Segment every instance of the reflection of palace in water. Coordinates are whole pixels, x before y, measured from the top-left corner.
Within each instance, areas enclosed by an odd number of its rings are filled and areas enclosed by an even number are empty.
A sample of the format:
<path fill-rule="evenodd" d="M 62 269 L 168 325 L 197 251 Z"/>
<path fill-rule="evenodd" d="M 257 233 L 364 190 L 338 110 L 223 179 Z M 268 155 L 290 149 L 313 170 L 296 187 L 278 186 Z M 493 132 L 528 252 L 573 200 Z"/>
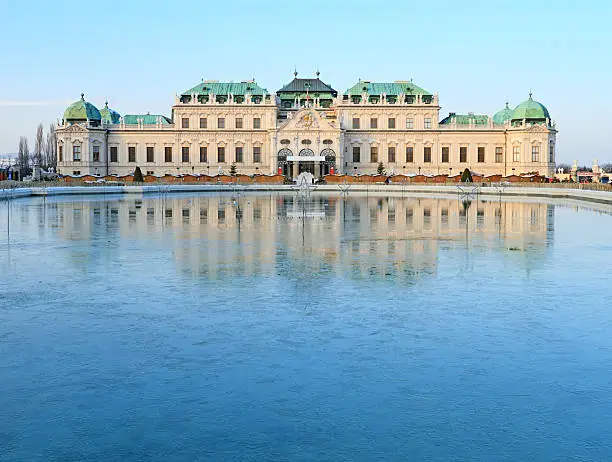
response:
<path fill-rule="evenodd" d="M 456 196 L 441 198 L 417 197 L 333 196 L 314 194 L 307 196 L 298 194 L 238 195 L 163 196 L 144 198 L 122 198 L 118 200 L 74 202 L 51 202 L 46 206 L 55 208 L 58 232 L 69 240 L 87 240 L 99 235 L 120 237 L 122 242 L 135 238 L 149 245 L 168 246 L 179 270 L 192 274 L 212 278 L 242 274 L 276 274 L 340 272 L 358 278 L 395 276 L 399 279 L 411 279 L 436 272 L 443 252 L 461 247 L 485 251 L 495 248 L 511 252 L 526 264 L 533 264 L 534 252 L 544 255 L 553 238 L 554 206 L 549 204 L 475 199 L 463 201 Z"/>

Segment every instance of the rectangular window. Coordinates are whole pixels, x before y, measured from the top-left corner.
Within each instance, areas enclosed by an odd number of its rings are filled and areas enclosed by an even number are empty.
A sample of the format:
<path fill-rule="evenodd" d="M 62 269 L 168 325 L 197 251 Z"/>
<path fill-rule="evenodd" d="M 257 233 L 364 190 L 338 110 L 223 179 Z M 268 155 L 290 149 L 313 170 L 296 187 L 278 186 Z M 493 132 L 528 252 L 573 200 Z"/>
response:
<path fill-rule="evenodd" d="M 243 161 L 243 147 L 239 146 L 235 148 L 235 162 L 240 163 L 244 162 Z"/>
<path fill-rule="evenodd" d="M 236 118 L 235 121 L 235 128 L 238 129 L 242 129 L 243 127 L 243 119 L 241 118 Z"/>
<path fill-rule="evenodd" d="M 219 146 L 217 150 L 218 163 L 225 163 L 225 147 L 221 146 Z"/>
<path fill-rule="evenodd" d="M 218 117 L 218 125 L 217 125 L 219 129 L 224 129 L 225 127 L 225 118 L 220 117 L 219 119 Z"/>
<path fill-rule="evenodd" d="M 377 118 L 371 118 L 370 121 L 370 128 L 373 129 L 377 129 Z"/>
<path fill-rule="evenodd" d="M 81 172 L 79 171 L 73 171 L 73 175 L 77 176 L 81 174 Z"/>
<path fill-rule="evenodd" d="M 184 163 L 188 163 L 189 161 L 189 146 L 184 146 L 181 148 L 182 158 L 182 162 Z"/>
<path fill-rule="evenodd" d="M 406 121 L 406 128 L 409 129 L 413 129 L 414 127 L 414 119 L 412 118 L 407 118 Z"/>
<path fill-rule="evenodd" d="M 442 151 L 441 162 L 444 163 L 448 163 L 449 161 L 449 147 L 442 147 Z"/>
<path fill-rule="evenodd" d="M 200 128 L 202 129 L 206 129 L 207 127 L 207 118 L 200 118 Z"/>
<path fill-rule="evenodd" d="M 146 170 L 146 175 L 151 176 L 155 173 L 153 172 L 155 171 L 149 170 L 147 172 Z"/>
<path fill-rule="evenodd" d="M 261 163 L 261 146 L 254 146 L 253 149 L 253 162 L 256 163 Z"/>
<path fill-rule="evenodd" d="M 409 163 L 413 163 L 414 161 L 414 148 L 411 146 L 407 146 L 406 149 L 406 162 Z"/>
<path fill-rule="evenodd" d="M 353 154 L 353 162 L 355 163 L 359 163 L 360 161 L 360 147 L 358 146 L 353 146 L 352 150 Z"/>
<path fill-rule="evenodd" d="M 395 124 L 395 118 L 389 118 L 388 121 L 388 128 L 391 129 L 395 129 L 396 125 Z"/>
<path fill-rule="evenodd" d="M 551 142 L 549 145 L 549 163 L 553 163 L 554 161 L 554 143 Z"/>
<path fill-rule="evenodd" d="M 424 156 L 423 158 L 425 163 L 431 163 L 431 147 L 424 147 Z"/>
<path fill-rule="evenodd" d="M 353 118 L 352 121 L 352 128 L 355 129 L 359 129 L 360 127 L 360 119 L 358 118 Z"/>
<path fill-rule="evenodd" d="M 94 145 L 93 148 L 92 158 L 93 162 L 99 162 L 100 160 L 100 147 L 96 145 Z"/>
<path fill-rule="evenodd" d="M 503 147 L 496 147 L 495 150 L 495 162 L 498 163 L 502 163 L 503 161 Z"/>
<path fill-rule="evenodd" d="M 539 162 L 539 146 L 537 145 L 533 145 L 532 148 L 532 162 Z"/>
<path fill-rule="evenodd" d="M 459 157 L 460 157 L 459 161 L 463 163 L 467 162 L 467 147 L 463 146 L 461 147 L 460 148 Z"/>
<path fill-rule="evenodd" d="M 516 163 L 520 162 L 520 146 L 516 145 L 518 146 L 513 146 L 513 162 L 517 162 Z"/>
<path fill-rule="evenodd" d="M 189 118 L 182 118 L 182 120 L 181 125 L 183 129 L 185 129 L 189 128 Z"/>
<path fill-rule="evenodd" d="M 480 163 L 484 163 L 485 161 L 485 147 L 478 147 L 477 152 L 477 161 Z"/>
<path fill-rule="evenodd" d="M 376 146 L 371 146 L 370 149 L 370 161 L 373 163 L 378 163 L 378 147 Z"/>
<path fill-rule="evenodd" d="M 146 154 L 147 162 L 154 162 L 154 147 L 150 146 L 147 146 L 146 149 Z"/>
<path fill-rule="evenodd" d="M 164 157 L 165 162 L 169 163 L 172 162 L 172 147 L 166 146 L 164 149 Z"/>
<path fill-rule="evenodd" d="M 63 162 L 63 145 L 61 145 L 58 147 L 59 161 L 59 162 Z"/>
<path fill-rule="evenodd" d="M 118 149 L 116 146 L 112 146 L 111 148 L 110 146 L 110 162 L 118 162 Z"/>
<path fill-rule="evenodd" d="M 261 118 L 254 118 L 253 121 L 253 128 L 256 129 L 261 129 Z"/>
<path fill-rule="evenodd" d="M 424 121 L 424 128 L 427 129 L 431 129 L 431 118 L 425 118 Z"/>
<path fill-rule="evenodd" d="M 393 146 L 389 147 L 388 148 L 388 162 L 391 163 L 395 163 L 396 161 L 396 148 Z"/>
<path fill-rule="evenodd" d="M 81 146 L 79 145 L 74 145 L 73 148 L 73 161 L 76 162 L 80 162 L 81 160 Z"/>
<path fill-rule="evenodd" d="M 136 162 L 136 147 L 134 146 L 129 146 L 128 149 L 128 162 Z"/>
<path fill-rule="evenodd" d="M 207 146 L 200 146 L 200 153 L 199 151 L 200 157 L 200 163 L 206 163 L 207 161 Z"/>

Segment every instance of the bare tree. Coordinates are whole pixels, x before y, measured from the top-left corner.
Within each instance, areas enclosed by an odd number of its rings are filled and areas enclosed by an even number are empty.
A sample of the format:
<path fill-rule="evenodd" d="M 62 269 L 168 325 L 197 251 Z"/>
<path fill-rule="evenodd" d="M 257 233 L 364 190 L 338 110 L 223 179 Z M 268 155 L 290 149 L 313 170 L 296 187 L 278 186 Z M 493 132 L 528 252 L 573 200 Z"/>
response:
<path fill-rule="evenodd" d="M 27 137 L 20 137 L 18 154 L 17 163 L 20 169 L 20 176 L 22 177 L 29 174 L 30 160 L 30 155 Z"/>
<path fill-rule="evenodd" d="M 37 128 L 34 150 L 33 155 L 33 161 L 34 165 L 41 167 L 43 163 L 43 157 L 42 159 L 44 143 L 43 132 L 43 125 L 39 124 Z"/>
<path fill-rule="evenodd" d="M 56 141 L 55 128 L 54 124 L 50 124 L 49 129 L 46 136 L 46 140 L 44 144 L 44 158 L 43 162 L 46 168 L 53 167 L 56 171 L 57 167 L 57 154 Z"/>
<path fill-rule="evenodd" d="M 600 166 L 603 171 L 607 173 L 608 173 L 612 172 L 612 163 L 605 163 Z"/>
<path fill-rule="evenodd" d="M 563 163 L 558 163 L 556 166 L 557 169 L 562 168 L 564 173 L 568 173 L 571 171 L 571 167 L 569 164 Z"/>

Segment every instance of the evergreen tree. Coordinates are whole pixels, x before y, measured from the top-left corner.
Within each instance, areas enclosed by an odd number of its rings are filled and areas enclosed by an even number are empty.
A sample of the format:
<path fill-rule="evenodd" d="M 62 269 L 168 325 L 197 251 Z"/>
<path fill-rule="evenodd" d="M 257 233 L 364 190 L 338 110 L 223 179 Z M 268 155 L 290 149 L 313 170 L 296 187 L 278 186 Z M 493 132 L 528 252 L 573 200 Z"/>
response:
<path fill-rule="evenodd" d="M 230 176 L 236 176 L 237 172 L 236 165 L 235 163 L 232 163 L 229 172 Z"/>
<path fill-rule="evenodd" d="M 134 177 L 133 180 L 134 182 L 143 183 L 144 181 L 143 175 L 141 171 L 140 167 L 137 166 L 134 173 Z"/>
<path fill-rule="evenodd" d="M 470 170 L 467 167 L 463 172 L 461 176 L 461 182 L 473 182 L 473 181 Z"/>
<path fill-rule="evenodd" d="M 385 170 L 382 162 L 383 161 L 379 162 L 377 169 L 377 173 L 380 175 L 384 175 L 385 174 Z"/>

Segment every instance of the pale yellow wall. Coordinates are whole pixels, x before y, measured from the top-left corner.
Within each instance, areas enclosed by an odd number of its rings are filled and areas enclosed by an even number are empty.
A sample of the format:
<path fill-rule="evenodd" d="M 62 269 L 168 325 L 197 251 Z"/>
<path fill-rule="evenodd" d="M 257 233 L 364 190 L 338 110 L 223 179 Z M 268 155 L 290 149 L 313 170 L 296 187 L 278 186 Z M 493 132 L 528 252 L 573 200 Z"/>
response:
<path fill-rule="evenodd" d="M 58 144 L 64 145 L 64 161 L 58 164 L 59 172 L 69 174 L 73 172 L 105 174 L 107 170 L 106 155 L 110 146 L 118 146 L 118 163 L 108 163 L 108 173 L 121 175 L 132 173 L 137 165 L 143 172 L 166 173 L 200 173 L 217 174 L 220 169 L 226 173 L 235 159 L 236 146 L 243 147 L 244 162 L 236 165 L 240 173 L 274 173 L 277 169 L 276 157 L 279 150 L 286 146 L 296 155 L 306 146 L 317 155 L 328 146 L 336 152 L 336 172 L 341 173 L 375 173 L 378 165 L 370 161 L 370 146 L 378 146 L 378 162 L 382 161 L 387 173 L 456 174 L 467 168 L 477 173 L 510 175 L 531 172 L 552 176 L 554 172 L 554 161 L 549 163 L 549 145 L 556 142 L 556 130 L 542 126 L 528 127 L 513 127 L 490 124 L 483 126 L 439 125 L 439 100 L 435 96 L 431 104 L 352 104 L 337 98 L 333 107 L 325 110 L 314 109 L 321 119 L 317 126 L 297 129 L 289 121 L 277 119 L 279 108 L 269 97 L 263 104 L 182 104 L 178 102 L 172 108 L 174 125 L 107 125 L 101 128 L 78 129 L 73 126 L 57 127 Z M 76 142 L 82 145 L 82 162 L 72 162 L 72 147 Z M 100 162 L 92 163 L 92 147 L 95 142 L 100 146 Z M 199 157 L 199 146 L 208 146 L 208 161 L 201 164 Z M 146 163 L 146 146 L 154 146 L 155 162 Z M 361 162 L 353 163 L 352 146 L 361 146 Z M 133 163 L 128 162 L 128 146 L 136 146 L 137 161 Z M 165 163 L 164 146 L 172 146 L 173 163 Z M 261 146 L 261 163 L 253 162 L 253 146 Z M 217 163 L 217 148 L 224 145 L 226 162 Z M 468 162 L 459 162 L 460 146 L 467 146 Z M 414 162 L 406 162 L 406 146 L 413 146 Z M 190 147 L 189 162 L 182 162 L 182 146 Z M 485 162 L 477 162 L 478 146 L 485 147 Z M 388 150 L 391 145 L 396 148 L 396 161 L 389 163 Z M 539 146 L 539 162 L 532 161 L 532 146 Z M 424 147 L 431 147 L 431 162 L 424 162 Z M 442 162 L 442 147 L 449 147 L 449 162 Z M 502 162 L 496 162 L 495 147 L 503 148 Z M 352 129 L 353 116 L 360 118 L 360 129 Z M 207 129 L 199 129 L 200 117 L 207 118 Z M 225 129 L 219 129 L 216 122 L 222 116 L 225 120 Z M 518 145 L 520 157 L 516 162 L 513 155 L 513 147 Z M 253 118 L 261 119 L 261 128 L 253 129 Z M 395 118 L 395 129 L 388 129 L 388 118 Z M 375 117 L 378 121 L 378 128 L 370 128 L 370 120 Z M 243 129 L 236 129 L 236 118 L 243 119 Z M 182 128 L 182 118 L 189 118 L 189 128 Z M 414 120 L 413 129 L 405 128 L 409 118 Z M 431 129 L 425 129 L 425 118 L 431 119 Z M 290 146 L 280 145 L 281 139 L 290 139 Z M 332 139 L 332 145 L 322 145 L 324 139 Z M 301 144 L 306 138 L 312 142 L 308 146 Z M 292 113 L 296 117 L 303 112 Z"/>

